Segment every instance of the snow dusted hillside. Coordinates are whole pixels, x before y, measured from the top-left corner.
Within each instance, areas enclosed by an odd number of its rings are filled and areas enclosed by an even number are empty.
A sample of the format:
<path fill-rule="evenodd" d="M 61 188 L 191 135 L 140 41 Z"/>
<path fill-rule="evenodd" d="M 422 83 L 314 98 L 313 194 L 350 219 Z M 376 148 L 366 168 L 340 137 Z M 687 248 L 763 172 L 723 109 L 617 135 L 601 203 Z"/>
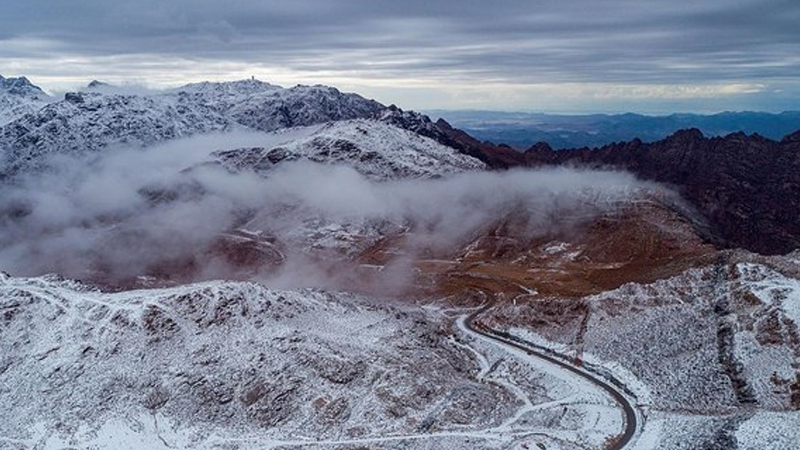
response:
<path fill-rule="evenodd" d="M 158 142 L 201 133 L 229 130 L 236 124 L 207 105 L 159 97 L 92 93 L 68 93 L 64 100 L 47 105 L 36 113 L 25 116 L 0 128 L 0 148 L 4 149 L 5 166 L 0 165 L 0 174 L 14 174 L 20 171 L 35 169 L 48 162 L 44 157 L 53 154 L 72 156 L 95 152 L 112 145 L 148 146 Z"/>
<path fill-rule="evenodd" d="M 49 96 L 38 87 L 34 85 L 25 77 L 11 78 L 6 78 L 0 75 L 0 126 L 23 116 L 26 114 L 33 113 L 52 100 Z"/>
<path fill-rule="evenodd" d="M 52 154 L 73 154 L 91 153 L 113 145 L 145 146 L 184 136 L 238 128 L 265 131 L 350 119 L 376 116 L 384 107 L 380 104 L 354 94 L 343 93 L 334 88 L 322 86 L 298 86 L 287 89 L 254 80 L 246 80 L 228 83 L 199 83 L 163 93 L 139 95 L 119 93 L 113 88 L 96 84 L 85 92 L 67 93 L 64 99 L 45 106 L 35 112 L 12 120 L 0 127 L 0 148 L 3 152 L 0 162 L 0 176 L 9 176 L 44 164 L 44 156 Z"/>
<path fill-rule="evenodd" d="M 548 448 L 574 449 L 599 444 L 621 424 L 601 394 L 567 379 L 517 352 L 502 351 L 487 342 L 454 333 L 445 315 L 389 306 L 357 296 L 309 290 L 275 291 L 256 284 L 211 282 L 168 289 L 103 294 L 76 283 L 52 277 L 13 278 L 0 273 L 0 403 L 0 449 L 113 448 L 290 448 L 311 445 L 375 445 L 379 448 L 468 448 L 506 448 L 509 441 L 547 442 Z"/>
<path fill-rule="evenodd" d="M 343 93 L 335 88 L 321 85 L 309 86 L 300 85 L 285 89 L 278 86 L 256 80 L 244 80 L 230 83 L 212 83 L 206 82 L 188 85 L 170 92 L 167 96 L 174 96 L 182 103 L 207 105 L 238 124 L 260 131 L 272 131 L 284 128 L 303 126 L 348 119 L 373 117 L 385 108 L 380 103 L 352 94 Z"/>
<path fill-rule="evenodd" d="M 304 160 L 328 164 L 347 165 L 370 179 L 381 180 L 419 178 L 435 178 L 468 171 L 485 169 L 485 165 L 477 159 L 462 154 L 431 139 L 380 121 L 360 119 L 348 121 L 332 122 L 317 128 L 311 128 L 307 136 L 270 148 L 248 148 L 217 152 L 214 155 L 224 167 L 234 172 L 248 170 L 263 174 L 278 164 L 291 161 Z"/>
<path fill-rule="evenodd" d="M 755 255 L 737 252 L 711 266 L 690 270 L 679 276 L 646 285 L 631 283 L 614 290 L 585 298 L 580 302 L 589 310 L 585 317 L 562 318 L 560 324 L 549 322 L 538 308 L 545 308 L 543 304 L 509 305 L 497 322 L 512 321 L 523 325 L 512 329 L 512 333 L 529 337 L 572 356 L 579 350 L 586 361 L 598 364 L 623 379 L 637 379 L 643 384 L 641 401 L 649 405 L 649 432 L 642 440 L 642 448 L 674 449 L 723 448 L 738 440 L 741 448 L 778 449 L 793 448 L 798 434 L 786 431 L 800 426 L 800 342 L 798 331 L 800 304 L 800 283 L 795 277 L 800 267 L 794 259 L 783 257 L 765 258 Z M 576 300 L 552 299 L 552 303 L 566 305 Z"/>
<path fill-rule="evenodd" d="M 205 449 L 220 448 L 255 449 L 358 446 L 386 449 L 458 449 L 543 448 L 568 450 L 602 447 L 624 424 L 609 396 L 583 379 L 512 348 L 495 343 L 465 328 L 463 314 L 454 325 L 446 309 L 407 307 L 344 293 L 328 293 L 315 290 L 275 291 L 253 283 L 210 282 L 173 288 L 105 294 L 60 277 L 12 278 L 0 272 L 0 402 L 0 448 L 55 450 L 67 448 Z"/>

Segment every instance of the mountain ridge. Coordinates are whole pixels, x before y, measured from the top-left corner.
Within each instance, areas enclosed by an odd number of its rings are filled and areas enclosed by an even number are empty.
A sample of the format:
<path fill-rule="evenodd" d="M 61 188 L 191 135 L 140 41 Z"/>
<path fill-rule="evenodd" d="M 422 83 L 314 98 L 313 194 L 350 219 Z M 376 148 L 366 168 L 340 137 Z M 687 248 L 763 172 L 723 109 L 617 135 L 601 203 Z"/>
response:
<path fill-rule="evenodd" d="M 770 254 L 788 253 L 800 246 L 800 224 L 796 213 L 800 208 L 800 132 L 792 133 L 777 141 L 756 134 L 732 133 L 723 137 L 706 137 L 698 128 L 681 130 L 662 140 L 647 144 L 639 139 L 609 144 L 602 147 L 554 150 L 546 143 L 539 143 L 522 152 L 500 145 L 478 141 L 467 134 L 452 127 L 443 120 L 437 126 L 462 146 L 462 151 L 472 154 L 496 169 L 558 165 L 573 165 L 610 168 L 629 171 L 642 178 L 675 186 L 681 194 L 705 215 L 729 247 L 741 247 L 756 252 Z"/>
<path fill-rule="evenodd" d="M 785 111 L 778 113 L 754 111 L 727 111 L 711 114 L 679 113 L 664 115 L 648 115 L 633 113 L 564 115 L 543 113 L 434 110 L 430 112 L 446 119 L 451 123 L 483 141 L 502 142 L 522 150 L 540 141 L 547 141 L 554 149 L 564 149 L 584 147 L 599 147 L 613 142 L 628 141 L 638 138 L 646 142 L 654 142 L 665 138 L 680 129 L 693 128 L 701 129 L 707 136 L 724 136 L 739 130 L 748 134 L 757 133 L 776 140 L 800 127 L 800 111 Z"/>
<path fill-rule="evenodd" d="M 0 177 L 9 178 L 19 173 L 40 168 L 45 156 L 52 154 L 92 153 L 114 145 L 143 146 L 196 134 L 242 129 L 265 131 L 351 119 L 376 117 L 386 108 L 382 104 L 355 94 L 343 93 L 336 88 L 318 85 L 284 88 L 255 80 L 241 80 L 227 83 L 196 83 L 172 90 L 151 94 L 119 93 L 114 87 L 98 86 L 82 91 L 65 93 L 64 99 L 39 105 L 30 104 L 25 114 L 9 109 L 9 122 L 0 125 L 0 147 L 4 150 L 0 164 Z"/>

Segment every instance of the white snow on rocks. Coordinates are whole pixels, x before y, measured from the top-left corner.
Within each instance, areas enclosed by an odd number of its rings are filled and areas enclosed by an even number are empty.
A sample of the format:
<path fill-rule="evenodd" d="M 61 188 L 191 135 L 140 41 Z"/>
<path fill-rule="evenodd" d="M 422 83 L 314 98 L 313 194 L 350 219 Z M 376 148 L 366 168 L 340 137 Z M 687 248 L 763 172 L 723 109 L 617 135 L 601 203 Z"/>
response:
<path fill-rule="evenodd" d="M 53 277 L 15 278 L 4 276 L 0 280 L 0 442 L 0 448 L 57 448 L 92 445 L 151 445 L 154 433 L 183 448 L 189 435 L 191 447 L 215 439 L 334 440 L 421 433 L 421 427 L 447 431 L 465 427 L 472 430 L 497 426 L 508 413 L 509 394 L 502 388 L 475 380 L 471 354 L 445 337 L 438 324 L 423 317 L 351 295 L 326 293 L 313 290 L 275 291 L 253 283 L 210 282 L 165 289 L 103 293 L 74 282 Z"/>
<path fill-rule="evenodd" d="M 800 326 L 800 280 L 784 276 L 777 272 L 762 265 L 742 263 L 736 267 L 741 274 L 742 281 L 750 291 L 754 294 L 765 304 L 778 306 L 782 311 L 796 326 Z"/>
<path fill-rule="evenodd" d="M 12 78 L 6 78 L 0 75 L 0 126 L 19 118 L 27 114 L 33 113 L 52 100 L 47 94 L 24 77 Z"/>
<path fill-rule="evenodd" d="M 123 145 L 138 147 L 186 136 L 240 128 L 263 131 L 375 116 L 384 108 L 381 104 L 354 94 L 343 93 L 332 87 L 318 86 L 298 86 L 287 89 L 253 80 L 225 83 L 200 83 L 165 92 L 136 94 L 104 87 L 66 94 L 63 100 L 41 105 L 41 108 L 22 116 L 0 101 L 0 110 L 7 111 L 8 122 L 0 125 L 0 148 L 3 154 L 0 163 L 0 175 L 8 176 L 41 166 L 43 157 L 50 154 L 79 154 L 95 152 L 110 146 Z"/>
<path fill-rule="evenodd" d="M 477 159 L 462 154 L 431 139 L 380 121 L 363 119 L 328 123 L 318 128 L 305 137 L 270 148 L 249 148 L 217 152 L 214 156 L 227 168 L 234 171 L 251 170 L 262 173 L 283 162 L 302 160 L 331 164 L 347 165 L 370 179 L 381 180 L 419 178 L 436 178 L 462 172 L 485 169 L 485 165 Z"/>
<path fill-rule="evenodd" d="M 749 419 L 740 425 L 735 434 L 739 450 L 780 450 L 796 448 L 800 442 L 800 413 L 796 412 L 787 413 L 783 412 L 757 412 Z"/>
<path fill-rule="evenodd" d="M 712 448 L 738 440 L 740 448 L 791 448 L 797 437 L 786 430 L 797 428 L 800 412 L 796 411 L 797 382 L 800 378 L 800 345 L 797 340 L 796 312 L 800 282 L 791 276 L 791 258 L 771 257 L 772 265 L 786 268 L 781 272 L 763 262 L 763 258 L 737 251 L 728 264 L 689 270 L 680 275 L 646 285 L 631 283 L 614 290 L 585 298 L 590 312 L 582 338 L 581 357 L 583 361 L 607 370 L 634 392 L 646 409 L 648 420 L 639 448 L 690 449 L 698 443 Z M 527 330 L 523 327 L 510 328 L 509 332 L 571 357 L 576 355 L 578 347 L 572 326 Z M 518 304 L 503 314 L 527 316 L 532 313 L 518 310 L 526 306 Z M 741 393 L 750 391 L 755 403 L 741 403 Z M 731 376 L 744 383 L 736 388 Z"/>

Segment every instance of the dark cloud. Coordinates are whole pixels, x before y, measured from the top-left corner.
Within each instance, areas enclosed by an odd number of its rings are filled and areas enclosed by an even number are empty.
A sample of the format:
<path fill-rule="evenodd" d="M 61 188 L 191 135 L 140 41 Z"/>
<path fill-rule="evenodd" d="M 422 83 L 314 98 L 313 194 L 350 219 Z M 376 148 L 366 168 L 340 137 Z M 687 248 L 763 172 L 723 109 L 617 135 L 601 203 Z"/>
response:
<path fill-rule="evenodd" d="M 421 80 L 436 82 L 535 84 L 585 83 L 690 85 L 731 84 L 754 86 L 777 84 L 796 93 L 800 71 L 800 32 L 800 4 L 795 0 L 617 0 L 527 1 L 420 0 L 388 1 L 362 0 L 224 1 L 194 0 L 109 2 L 105 0 L 80 0 L 70 1 L 28 0 L 4 6 L 0 27 L 0 58 L 31 59 L 66 55 L 88 58 L 143 56 L 262 65 L 287 71 L 311 72 L 365 80 Z"/>

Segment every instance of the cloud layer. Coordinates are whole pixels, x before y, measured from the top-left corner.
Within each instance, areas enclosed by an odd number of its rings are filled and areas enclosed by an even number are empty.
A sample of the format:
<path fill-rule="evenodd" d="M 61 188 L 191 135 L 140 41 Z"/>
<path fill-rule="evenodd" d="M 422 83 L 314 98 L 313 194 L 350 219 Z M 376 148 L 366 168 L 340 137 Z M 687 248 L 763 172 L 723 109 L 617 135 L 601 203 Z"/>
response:
<path fill-rule="evenodd" d="M 534 110 L 536 97 L 545 103 L 584 85 L 566 104 L 596 102 L 595 96 L 643 102 L 681 98 L 679 93 L 695 90 L 715 93 L 714 97 L 778 106 L 782 98 L 798 99 L 800 32 L 800 3 L 792 0 L 680 0 L 667 3 L 655 0 L 494 1 L 407 1 L 401 2 L 300 0 L 284 2 L 185 0 L 170 1 L 140 0 L 125 3 L 90 0 L 63 2 L 31 0 L 5 5 L 0 22 L 0 73 L 21 72 L 58 83 L 96 75 L 118 80 L 125 76 L 157 84 L 255 74 L 282 83 L 317 81 L 332 83 L 391 100 L 409 98 L 408 107 L 484 106 L 522 95 Z M 468 101 L 473 87 L 485 90 L 484 99 Z"/>
<path fill-rule="evenodd" d="M 212 278 L 263 276 L 279 286 L 331 286 L 353 275 L 341 255 L 357 249 L 360 241 L 368 246 L 385 233 L 407 230 L 408 252 L 458 249 L 510 214 L 524 218 L 525 231 L 532 236 L 568 231 L 578 224 L 615 207 L 652 186 L 624 173 L 556 169 L 512 172 L 475 172 L 441 179 L 373 182 L 349 167 L 296 162 L 284 164 L 264 178 L 251 173 L 232 174 L 215 165 L 203 164 L 211 151 L 219 149 L 223 138 L 227 144 L 254 145 L 258 134 L 227 135 L 184 139 L 142 150 L 111 150 L 90 159 L 58 159 L 50 172 L 32 176 L 19 184 L 0 186 L 0 269 L 15 275 L 37 275 L 52 272 L 75 278 L 123 284 L 141 275 L 168 276 L 178 281 Z M 271 263 L 239 273 L 220 252 L 220 237 L 257 231 L 274 242 L 282 256 L 280 271 Z M 398 258 L 386 279 L 396 286 L 406 281 L 411 269 L 406 259 Z"/>

